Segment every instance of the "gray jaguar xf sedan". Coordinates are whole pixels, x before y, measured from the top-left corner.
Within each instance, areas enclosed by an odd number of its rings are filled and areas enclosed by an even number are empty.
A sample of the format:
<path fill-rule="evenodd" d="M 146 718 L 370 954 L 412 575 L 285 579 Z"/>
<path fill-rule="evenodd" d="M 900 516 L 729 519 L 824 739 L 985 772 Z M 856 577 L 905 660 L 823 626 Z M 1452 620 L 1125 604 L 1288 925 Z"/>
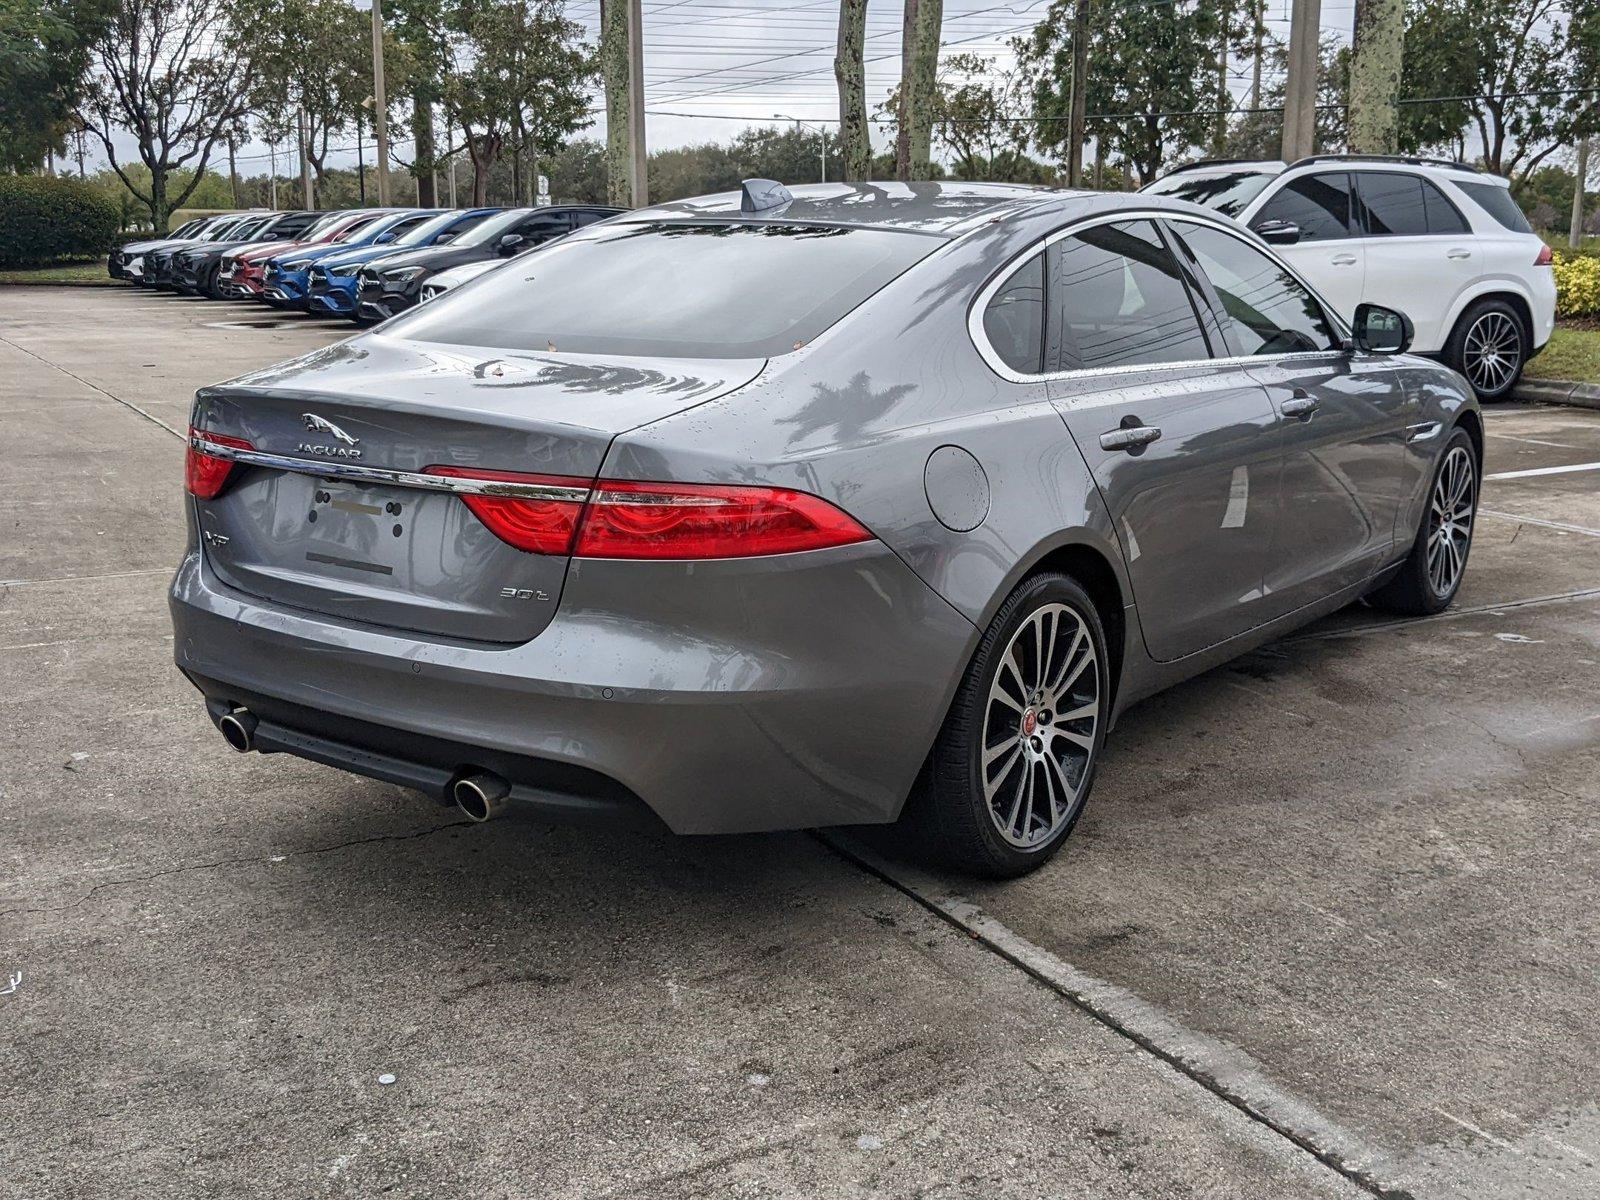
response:
<path fill-rule="evenodd" d="M 290 753 L 427 792 L 483 820 L 513 805 L 552 815 L 656 819 L 682 834 L 897 822 L 908 843 L 973 873 L 1015 876 L 1058 850 L 1083 810 L 1106 733 L 1128 705 L 1356 599 L 1412 614 L 1442 610 L 1459 589 L 1472 537 L 1483 430 L 1469 386 L 1449 370 L 1407 354 L 1410 324 L 1400 312 L 1367 304 L 1349 329 L 1262 241 L 1225 218 L 1174 200 L 969 183 L 783 186 L 751 180 L 740 192 L 660 205 L 583 229 L 369 333 L 198 393 L 186 461 L 190 542 L 170 593 L 178 663 L 235 749 Z"/>

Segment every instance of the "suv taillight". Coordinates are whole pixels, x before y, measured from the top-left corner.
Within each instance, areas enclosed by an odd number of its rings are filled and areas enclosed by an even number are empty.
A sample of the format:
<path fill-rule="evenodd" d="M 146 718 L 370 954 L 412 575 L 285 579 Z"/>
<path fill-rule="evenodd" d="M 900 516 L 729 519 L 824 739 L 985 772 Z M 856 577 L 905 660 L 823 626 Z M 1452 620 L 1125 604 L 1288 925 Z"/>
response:
<path fill-rule="evenodd" d="M 433 465 L 425 473 L 489 483 L 491 490 L 462 494 L 463 501 L 496 536 L 511 545 L 530 552 L 580 557 L 644 560 L 685 560 L 754 557 L 826 548 L 870 540 L 873 535 L 847 514 L 811 494 L 780 488 L 601 480 L 593 484 L 577 479 Z"/>
<path fill-rule="evenodd" d="M 1553 266 L 1554 260 L 1554 255 L 1550 245 L 1543 245 L 1534 263 L 1535 267 L 1544 267 Z"/>
<path fill-rule="evenodd" d="M 205 453 L 197 444 L 211 444 L 237 449 L 251 450 L 255 447 L 245 439 L 196 430 L 191 425 L 185 461 L 185 484 L 187 492 L 201 499 L 213 499 L 223 490 L 235 465 L 233 461 Z"/>

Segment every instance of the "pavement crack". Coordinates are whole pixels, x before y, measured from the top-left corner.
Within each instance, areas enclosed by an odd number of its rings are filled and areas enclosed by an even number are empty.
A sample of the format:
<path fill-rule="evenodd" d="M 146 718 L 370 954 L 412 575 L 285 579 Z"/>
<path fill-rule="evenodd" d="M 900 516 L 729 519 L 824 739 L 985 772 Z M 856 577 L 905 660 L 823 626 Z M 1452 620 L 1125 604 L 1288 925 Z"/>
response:
<path fill-rule="evenodd" d="M 85 387 L 121 405 L 176 437 L 183 438 L 184 434 L 153 414 L 137 405 L 114 394 L 68 369 L 9 338 L 0 335 L 0 342 L 73 379 Z"/>
<path fill-rule="evenodd" d="M 291 860 L 318 856 L 356 847 L 378 843 L 413 841 L 453 829 L 469 826 L 473 822 L 457 821 L 404 834 L 380 834 L 308 849 L 276 854 L 231 857 L 196 863 L 185 864 L 103 882 L 95 885 L 77 900 L 69 904 L 53 907 L 16 908 L 0 910 L 0 917 L 35 914 L 64 913 L 83 907 L 103 891 L 171 876 L 243 865 L 272 865 Z"/>

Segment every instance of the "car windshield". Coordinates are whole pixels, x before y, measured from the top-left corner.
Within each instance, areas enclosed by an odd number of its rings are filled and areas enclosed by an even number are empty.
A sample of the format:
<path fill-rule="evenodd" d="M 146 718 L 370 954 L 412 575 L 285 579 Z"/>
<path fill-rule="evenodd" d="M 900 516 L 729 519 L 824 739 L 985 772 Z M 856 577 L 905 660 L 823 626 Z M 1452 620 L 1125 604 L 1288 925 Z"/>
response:
<path fill-rule="evenodd" d="M 461 219 L 463 215 L 460 211 L 447 211 L 427 220 L 396 239 L 393 245 L 399 247 L 427 246 L 439 234 Z"/>
<path fill-rule="evenodd" d="M 307 229 L 300 234 L 295 240 L 310 242 L 320 241 L 326 238 L 331 230 L 338 226 L 348 215 L 340 210 L 328 214 L 318 219 Z"/>
<path fill-rule="evenodd" d="M 508 210 L 488 219 L 463 235 L 452 244 L 458 246 L 471 246 L 489 243 L 519 224 L 534 210 L 523 208 Z"/>
<path fill-rule="evenodd" d="M 464 294 L 447 295 L 389 327 L 395 335 L 428 342 L 518 349 L 693 358 L 766 358 L 800 348 L 943 243 L 942 239 L 896 230 L 758 223 L 655 223 L 594 226 L 519 258 L 482 278 Z"/>
<path fill-rule="evenodd" d="M 1250 202 L 1269 184 L 1275 176 L 1259 172 L 1232 172 L 1224 174 L 1205 175 L 1182 173 L 1156 181 L 1144 190 L 1154 194 L 1161 194 L 1207 207 L 1231 217 L 1237 217 Z"/>

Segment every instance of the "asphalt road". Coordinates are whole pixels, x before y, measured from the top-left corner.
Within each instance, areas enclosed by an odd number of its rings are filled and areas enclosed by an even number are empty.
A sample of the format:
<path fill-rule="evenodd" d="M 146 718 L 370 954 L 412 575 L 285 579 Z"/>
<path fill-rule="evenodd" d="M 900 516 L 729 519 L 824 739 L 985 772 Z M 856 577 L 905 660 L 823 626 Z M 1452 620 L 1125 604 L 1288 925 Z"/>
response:
<path fill-rule="evenodd" d="M 1138 707 L 1113 734 L 1092 803 L 1067 851 L 1037 876 L 997 888 L 932 875 L 840 836 L 687 839 L 506 821 L 472 828 L 418 796 L 291 759 L 232 754 L 173 665 L 163 592 L 181 545 L 181 440 L 194 387 L 340 338 L 348 329 L 245 307 L 118 291 L 0 288 L 0 996 L 0 1194 L 34 1197 L 226 1195 L 984 1197 L 1590 1197 L 1600 1192 L 1600 814 L 1600 468 L 1489 480 L 1467 585 L 1451 614 L 1401 623 L 1357 607 Z M 1503 406 L 1488 414 L 1490 474 L 1600 463 L 1600 412 Z"/>

